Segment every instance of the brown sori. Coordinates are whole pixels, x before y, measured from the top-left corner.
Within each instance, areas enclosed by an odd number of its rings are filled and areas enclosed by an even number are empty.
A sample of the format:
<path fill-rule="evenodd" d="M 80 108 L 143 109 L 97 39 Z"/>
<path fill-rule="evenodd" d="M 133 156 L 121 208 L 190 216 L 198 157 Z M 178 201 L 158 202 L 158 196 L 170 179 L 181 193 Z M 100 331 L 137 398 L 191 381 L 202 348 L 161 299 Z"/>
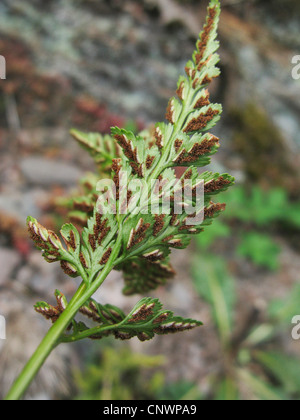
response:
<path fill-rule="evenodd" d="M 208 9 L 208 18 L 207 22 L 204 27 L 201 37 L 197 44 L 197 46 L 199 53 L 196 54 L 196 63 L 198 66 L 199 71 L 201 68 L 201 62 L 203 58 L 211 32 L 214 26 L 214 20 L 216 16 L 217 11 L 215 7 L 212 7 Z"/>
<path fill-rule="evenodd" d="M 204 217 L 205 219 L 214 217 L 215 214 L 221 211 L 224 211 L 226 207 L 226 204 L 224 203 L 214 203 L 212 201 L 209 207 L 205 207 L 204 212 Z"/>
<path fill-rule="evenodd" d="M 157 130 L 155 130 L 154 136 L 156 141 L 155 143 L 158 148 L 161 149 L 162 149 L 163 145 L 162 143 L 163 137 L 158 128 Z"/>
<path fill-rule="evenodd" d="M 228 180 L 227 180 L 222 176 L 221 175 L 218 179 L 210 181 L 204 185 L 204 192 L 207 193 L 212 193 L 218 191 L 231 184 L 232 183 Z"/>
<path fill-rule="evenodd" d="M 165 117 L 167 121 L 168 120 L 171 124 L 174 124 L 175 120 L 174 122 L 174 112 L 172 108 L 173 106 L 173 100 L 171 99 L 168 104 L 168 105 Z"/>
<path fill-rule="evenodd" d="M 183 131 L 189 133 L 187 132 L 199 131 L 204 129 L 207 125 L 214 117 L 215 116 L 219 114 L 219 110 L 214 110 L 210 107 L 204 114 L 200 114 L 197 118 L 193 118 L 188 124 Z"/>
<path fill-rule="evenodd" d="M 184 82 L 182 81 L 176 91 L 176 93 L 180 100 L 183 101 L 183 96 L 184 86 Z"/>
<path fill-rule="evenodd" d="M 131 318 L 128 322 L 136 322 L 145 321 L 149 316 L 153 315 L 153 307 L 155 306 L 154 302 L 152 305 L 148 306 L 145 304 L 140 307 L 138 311 L 139 312 L 134 313 Z"/>
<path fill-rule="evenodd" d="M 89 203 L 83 202 L 74 202 L 73 205 L 74 210 L 78 210 L 83 212 L 86 213 L 91 213 L 93 211 L 94 207 L 94 205 Z"/>
<path fill-rule="evenodd" d="M 151 167 L 155 158 L 156 157 L 152 156 L 148 155 L 146 159 L 146 167 L 148 171 Z"/>
<path fill-rule="evenodd" d="M 205 106 L 211 105 L 210 104 L 210 99 L 209 101 L 210 96 L 208 91 L 206 89 L 205 94 L 203 97 L 199 98 L 194 107 L 194 109 L 199 109 Z"/>
<path fill-rule="evenodd" d="M 110 256 L 112 252 L 112 248 L 109 248 L 104 254 L 100 262 L 100 265 L 105 265 L 109 259 Z"/>
<path fill-rule="evenodd" d="M 161 232 L 164 227 L 164 221 L 165 215 L 163 214 L 159 215 L 155 215 L 155 222 L 153 228 L 153 235 L 156 236 Z"/>
<path fill-rule="evenodd" d="M 183 143 L 183 140 L 177 139 L 176 139 L 174 143 L 174 148 L 176 153 L 179 151 Z"/>

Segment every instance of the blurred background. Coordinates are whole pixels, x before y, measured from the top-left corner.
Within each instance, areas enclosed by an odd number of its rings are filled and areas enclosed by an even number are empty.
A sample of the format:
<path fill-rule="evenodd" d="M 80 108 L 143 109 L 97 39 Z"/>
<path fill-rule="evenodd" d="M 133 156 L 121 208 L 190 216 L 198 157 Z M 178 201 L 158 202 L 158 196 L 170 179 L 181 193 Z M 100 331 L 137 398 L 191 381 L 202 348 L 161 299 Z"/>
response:
<path fill-rule="evenodd" d="M 213 99 L 224 105 L 223 119 L 213 131 L 221 140 L 221 150 L 212 160 L 211 169 L 220 172 L 228 172 L 236 177 L 236 186 L 221 198 L 228 204 L 226 213 L 195 240 L 187 250 L 174 252 L 172 259 L 177 275 L 167 286 L 154 292 L 167 308 L 182 316 L 195 318 L 204 322 L 204 327 L 179 335 L 160 337 L 143 344 L 134 339 L 129 344 L 107 340 L 62 346 L 54 352 L 31 387 L 26 398 L 37 399 L 245 399 L 300 399 L 300 342 L 292 338 L 292 318 L 300 313 L 300 175 L 300 83 L 292 78 L 292 58 L 300 53 L 300 3 L 296 0 L 222 0 L 223 9 L 219 33 L 222 76 L 211 85 Z M 50 325 L 32 310 L 37 299 L 53 302 L 53 291 L 58 288 L 69 297 L 74 293 L 78 281 L 67 278 L 56 264 L 47 264 L 29 240 L 25 225 L 26 216 L 31 215 L 50 229 L 58 230 L 67 217 L 52 203 L 74 190 L 80 177 L 93 169 L 93 162 L 69 136 L 70 127 L 109 134 L 111 125 L 125 126 L 137 131 L 163 119 L 168 100 L 175 92 L 177 80 L 193 51 L 196 39 L 204 21 L 208 0 L 197 0 L 2 0 L 0 6 L 0 54 L 7 59 L 7 79 L 0 81 L 0 312 L 7 320 L 7 340 L 0 340 L 0 399 L 4 396 L 15 377 L 36 348 Z M 100 302 L 114 304 L 127 311 L 139 300 L 122 296 L 123 281 L 119 273 L 111 273 L 98 296 Z"/>

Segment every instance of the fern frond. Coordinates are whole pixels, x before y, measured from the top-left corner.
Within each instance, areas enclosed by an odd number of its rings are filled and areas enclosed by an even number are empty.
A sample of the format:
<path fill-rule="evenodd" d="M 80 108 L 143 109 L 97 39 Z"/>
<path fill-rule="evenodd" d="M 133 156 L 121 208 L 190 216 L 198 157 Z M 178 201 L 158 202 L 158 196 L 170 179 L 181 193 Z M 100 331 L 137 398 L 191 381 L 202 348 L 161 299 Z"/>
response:
<path fill-rule="evenodd" d="M 111 175 L 97 184 L 94 179 L 89 185 L 85 184 L 86 192 L 84 196 L 72 198 L 71 206 L 81 220 L 88 220 L 81 236 L 72 224 L 65 225 L 60 232 L 68 249 L 63 247 L 58 236 L 42 227 L 33 219 L 28 220 L 29 229 L 36 243 L 42 250 L 47 261 L 60 261 L 65 272 L 72 276 L 80 275 L 91 290 L 95 291 L 94 286 L 104 270 L 117 269 L 124 271 L 125 281 L 124 294 L 144 293 L 162 284 L 174 274 L 168 258 L 172 248 L 186 248 L 193 234 L 197 234 L 225 209 L 225 204 L 211 202 L 213 197 L 229 188 L 235 180 L 229 175 L 207 172 L 199 174 L 198 168 L 209 164 L 211 156 L 219 149 L 219 139 L 209 132 L 221 117 L 222 105 L 210 103 L 208 88 L 209 83 L 220 74 L 217 64 L 220 58 L 216 52 L 219 45 L 216 40 L 220 9 L 219 1 L 211 0 L 208 10 L 208 18 L 199 38 L 192 60 L 188 62 L 185 69 L 186 75 L 179 78 L 176 97 L 171 98 L 167 107 L 166 122 L 157 123 L 152 134 L 146 131 L 136 135 L 130 131 L 116 127 L 112 128 L 112 136 L 105 137 L 73 131 L 73 136 L 94 158 L 102 175 L 111 167 Z M 168 311 L 165 320 L 154 328 L 154 318 L 147 318 L 147 322 L 131 324 L 133 318 L 124 318 L 118 326 L 110 329 L 116 333 L 131 336 L 143 334 L 151 338 L 154 333 L 175 332 L 199 325 L 196 321 L 176 319 Z M 188 168 L 178 180 L 174 169 L 180 165 Z M 87 336 L 83 323 L 78 326 L 73 328 Z M 152 315 L 157 316 L 159 303 L 150 301 L 155 309 Z M 203 201 L 197 202 L 199 190 L 203 192 Z"/>
<path fill-rule="evenodd" d="M 80 310 L 81 313 L 99 325 L 89 329 L 84 323 L 80 322 L 73 325 L 73 332 L 64 337 L 65 342 L 76 341 L 87 338 L 98 340 L 113 334 L 116 339 L 127 340 L 136 337 L 141 341 L 146 341 L 150 340 L 156 335 L 164 335 L 179 332 L 186 331 L 202 325 L 202 323 L 195 320 L 174 316 L 173 312 L 164 310 L 159 300 L 151 298 L 143 298 L 138 302 L 127 316 L 117 307 L 110 305 L 101 305 L 91 298 Z"/>
<path fill-rule="evenodd" d="M 70 131 L 72 136 L 82 148 L 89 152 L 89 153 L 95 162 L 97 166 L 99 173 L 102 177 L 109 175 L 111 170 L 112 160 L 119 157 L 121 152 L 119 147 L 108 134 L 103 136 L 99 133 L 84 133 L 80 131 L 74 129 Z"/>

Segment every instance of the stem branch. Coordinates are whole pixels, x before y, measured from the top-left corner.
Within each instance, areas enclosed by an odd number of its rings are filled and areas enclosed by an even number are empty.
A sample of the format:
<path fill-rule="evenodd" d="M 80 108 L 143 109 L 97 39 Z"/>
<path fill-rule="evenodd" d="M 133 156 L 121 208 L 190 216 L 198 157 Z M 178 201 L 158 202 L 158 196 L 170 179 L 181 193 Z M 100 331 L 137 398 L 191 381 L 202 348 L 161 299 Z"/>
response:
<path fill-rule="evenodd" d="M 65 310 L 53 325 L 48 332 L 31 358 L 28 362 L 8 393 L 5 400 L 17 400 L 21 398 L 36 375 L 50 354 L 58 344 L 62 341 L 61 339 L 65 331 L 72 321 L 80 308 L 96 291 L 102 284 L 113 267 L 114 263 L 118 256 L 121 246 L 122 236 L 122 232 L 119 232 L 118 238 L 110 258 L 97 279 L 89 286 L 88 286 L 83 282 L 80 286 Z"/>

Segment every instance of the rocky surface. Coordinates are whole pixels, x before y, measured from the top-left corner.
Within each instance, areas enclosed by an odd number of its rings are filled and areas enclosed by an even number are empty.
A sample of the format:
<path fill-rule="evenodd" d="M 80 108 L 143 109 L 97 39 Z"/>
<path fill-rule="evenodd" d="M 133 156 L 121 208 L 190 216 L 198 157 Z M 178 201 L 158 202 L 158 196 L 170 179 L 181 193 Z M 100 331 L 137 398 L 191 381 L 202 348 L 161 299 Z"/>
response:
<path fill-rule="evenodd" d="M 62 1 L 50 1 L 46 8 L 41 2 L 23 1 L 8 2 L 4 0 L 0 6 L 0 32 L 15 37 L 21 31 L 23 41 L 29 50 L 37 71 L 53 77 L 66 97 L 75 92 L 90 96 L 100 103 L 109 107 L 110 112 L 146 122 L 158 121 L 164 113 L 166 102 L 174 90 L 177 78 L 194 48 L 194 43 L 202 23 L 206 5 L 197 1 L 187 5 L 173 0 L 152 0 L 119 2 L 115 0 L 109 3 Z M 283 133 L 289 147 L 293 150 L 300 147 L 299 126 L 300 86 L 291 76 L 291 58 L 299 52 L 300 44 L 288 39 L 299 26 L 296 17 L 289 20 L 289 25 L 278 24 L 278 15 L 274 17 L 273 7 L 259 4 L 255 7 L 252 3 L 243 2 L 243 7 L 224 7 L 220 28 L 221 52 L 223 75 L 216 89 L 216 95 L 223 101 L 226 110 L 230 106 L 240 106 L 248 102 L 253 102 L 267 110 L 269 116 Z M 57 109 L 59 103 L 63 106 L 58 90 L 53 101 Z M 66 115 L 72 107 L 69 97 L 64 110 Z M 20 123 L 26 127 L 26 119 Z"/>
<path fill-rule="evenodd" d="M 12 273 L 20 263 L 21 260 L 19 255 L 14 251 L 8 248 L 0 248 L 0 264 L 1 268 L 0 279 L 0 287 L 6 285 L 7 283 L 7 279 L 10 278 Z"/>
<path fill-rule="evenodd" d="M 63 220 L 51 217 L 48 204 L 50 197 L 69 193 L 82 173 L 93 168 L 90 160 L 70 138 L 68 131 L 71 127 L 108 132 L 110 127 L 132 120 L 139 128 L 163 118 L 168 98 L 173 95 L 178 77 L 191 53 L 205 13 L 205 2 L 170 0 L 51 1 L 33 0 L 14 1 L 2 0 L 0 6 L 0 54 L 7 55 L 8 79 L 0 84 L 0 313 L 7 316 L 9 340 L 0 343 L 0 399 L 49 326 L 31 310 L 35 300 L 52 301 L 54 288 L 59 288 L 68 296 L 74 292 L 76 282 L 65 278 L 55 264 L 46 264 L 27 238 L 24 226 L 27 215 L 37 217 L 49 227 L 56 228 Z M 224 119 L 214 131 L 222 138 L 222 149 L 212 164 L 214 169 L 234 173 L 241 182 L 244 178 L 243 162 L 233 149 L 232 138 L 234 133 L 229 110 L 252 103 L 263 109 L 282 135 L 287 153 L 293 161 L 299 156 L 300 140 L 300 124 L 299 120 L 300 96 L 299 83 L 291 78 L 291 56 L 300 53 L 299 36 L 299 19 L 291 19 L 287 25 L 265 2 L 243 2 L 235 7 L 225 0 L 220 29 L 222 77 L 211 86 L 215 97 L 225 105 Z M 173 259 L 178 275 L 170 285 L 155 292 L 167 307 L 181 315 L 201 319 L 206 327 L 189 333 L 184 338 L 163 337 L 146 344 L 134 340 L 131 344 L 133 350 L 165 354 L 169 357 L 165 370 L 168 380 L 193 380 L 205 388 L 205 378 L 218 367 L 222 356 L 207 305 L 196 296 L 190 278 L 191 248 L 185 252 L 174 252 Z M 242 266 L 235 273 L 239 281 L 239 296 L 246 296 L 252 303 L 258 300 L 266 302 L 285 293 L 297 279 L 299 272 L 298 256 L 287 244 L 282 254 L 282 268 L 276 276 L 254 271 L 252 266 Z M 32 398 L 50 398 L 70 392 L 70 385 L 66 379 L 70 363 L 83 349 L 72 346 L 67 352 L 63 347 L 50 359 L 28 395 Z M 125 298 L 121 295 L 122 281 L 119 273 L 112 273 L 97 297 L 104 303 L 109 302 L 129 310 L 138 298 Z M 245 315 L 242 306 L 239 314 Z"/>
<path fill-rule="evenodd" d="M 78 169 L 75 165 L 68 164 L 63 161 L 60 162 L 56 160 L 44 159 L 39 156 L 37 157 L 28 157 L 23 159 L 20 163 L 20 168 L 26 182 L 30 184 L 41 185 L 45 187 L 48 187 L 52 185 L 58 185 L 69 186 L 77 183 L 83 175 L 83 172 Z"/>

